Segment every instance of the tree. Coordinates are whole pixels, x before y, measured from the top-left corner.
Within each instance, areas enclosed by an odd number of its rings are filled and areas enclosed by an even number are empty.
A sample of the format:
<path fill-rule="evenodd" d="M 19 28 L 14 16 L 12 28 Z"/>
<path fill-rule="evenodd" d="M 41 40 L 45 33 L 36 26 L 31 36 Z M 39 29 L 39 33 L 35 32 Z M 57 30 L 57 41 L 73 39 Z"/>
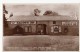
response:
<path fill-rule="evenodd" d="M 6 18 L 5 14 L 8 14 L 8 12 L 5 8 L 5 5 L 3 5 L 3 21 L 4 25 L 3 23 L 4 28 L 7 27 L 8 27 L 7 19 Z"/>
<path fill-rule="evenodd" d="M 11 18 L 13 15 L 13 13 L 11 13 L 10 16 Z"/>
<path fill-rule="evenodd" d="M 47 11 L 42 15 L 46 15 L 53 16 L 58 15 L 58 13 L 50 11 L 49 9 L 48 11 Z"/>
<path fill-rule="evenodd" d="M 35 16 L 39 16 L 40 10 L 38 9 L 34 9 L 34 14 Z"/>
<path fill-rule="evenodd" d="M 8 12 L 5 7 L 5 5 L 3 5 L 3 28 L 4 26 L 3 30 L 4 36 L 7 36 L 13 34 L 13 33 L 12 29 L 9 28 L 7 20 L 5 15 L 9 13 Z M 11 13 L 10 17 L 12 17 L 14 15 Z"/>
<path fill-rule="evenodd" d="M 51 15 L 52 13 L 52 11 L 47 11 L 42 15 Z"/>

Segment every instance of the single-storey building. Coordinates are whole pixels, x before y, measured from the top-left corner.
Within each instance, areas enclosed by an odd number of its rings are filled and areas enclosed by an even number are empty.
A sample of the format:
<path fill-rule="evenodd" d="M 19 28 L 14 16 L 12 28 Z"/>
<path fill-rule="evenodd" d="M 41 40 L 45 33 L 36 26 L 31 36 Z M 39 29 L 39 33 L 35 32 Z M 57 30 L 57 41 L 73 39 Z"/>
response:
<path fill-rule="evenodd" d="M 30 35 L 79 35 L 79 20 L 73 18 L 69 16 L 61 16 L 63 15 L 55 16 L 27 16 L 21 15 L 19 16 L 13 16 L 11 17 L 7 20 L 9 28 L 13 30 L 13 35 L 17 34 Z"/>

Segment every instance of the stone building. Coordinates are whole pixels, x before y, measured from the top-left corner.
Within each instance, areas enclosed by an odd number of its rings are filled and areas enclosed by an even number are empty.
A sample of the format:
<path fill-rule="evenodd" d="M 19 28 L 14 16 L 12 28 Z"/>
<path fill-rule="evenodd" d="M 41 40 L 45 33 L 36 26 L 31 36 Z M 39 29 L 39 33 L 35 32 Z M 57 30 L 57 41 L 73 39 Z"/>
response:
<path fill-rule="evenodd" d="M 14 35 L 16 34 L 29 35 L 79 35 L 79 20 L 73 18 L 69 16 L 61 16 L 63 15 L 55 16 L 27 16 L 22 15 L 18 16 L 13 16 L 7 20 L 8 22 L 9 27 L 12 31 L 13 36 Z"/>

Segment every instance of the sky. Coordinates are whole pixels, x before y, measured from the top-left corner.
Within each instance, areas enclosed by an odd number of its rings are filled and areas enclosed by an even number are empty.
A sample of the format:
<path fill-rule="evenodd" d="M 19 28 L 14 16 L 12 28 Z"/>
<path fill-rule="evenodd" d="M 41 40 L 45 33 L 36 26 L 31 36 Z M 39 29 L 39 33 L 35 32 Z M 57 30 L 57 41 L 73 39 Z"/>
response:
<path fill-rule="evenodd" d="M 61 15 L 64 15 L 74 17 L 75 19 L 78 18 L 78 13 L 79 7 L 78 9 L 78 4 L 5 4 L 7 12 L 8 11 L 9 12 L 6 16 L 9 16 L 12 12 L 14 16 L 21 15 L 33 15 L 34 11 L 35 8 L 36 10 L 36 8 L 40 10 L 41 11 L 40 15 L 43 15 L 44 12 L 48 10 L 50 10 L 54 12 L 56 12 Z M 7 18 L 8 18 L 9 17 L 7 17 Z"/>

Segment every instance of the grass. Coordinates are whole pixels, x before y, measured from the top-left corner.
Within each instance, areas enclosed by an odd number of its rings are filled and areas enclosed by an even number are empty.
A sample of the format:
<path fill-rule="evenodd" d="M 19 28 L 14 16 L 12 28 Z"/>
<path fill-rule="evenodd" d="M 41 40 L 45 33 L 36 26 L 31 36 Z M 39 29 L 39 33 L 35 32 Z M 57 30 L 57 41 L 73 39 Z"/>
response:
<path fill-rule="evenodd" d="M 35 51 L 78 51 L 79 49 L 79 37 L 77 36 L 55 36 L 41 35 L 31 35 L 33 36 L 29 35 L 31 36 L 4 36 L 3 40 L 4 46 L 4 50 L 7 51 L 13 51 L 11 50 L 16 51 L 32 51 L 30 50 Z"/>

